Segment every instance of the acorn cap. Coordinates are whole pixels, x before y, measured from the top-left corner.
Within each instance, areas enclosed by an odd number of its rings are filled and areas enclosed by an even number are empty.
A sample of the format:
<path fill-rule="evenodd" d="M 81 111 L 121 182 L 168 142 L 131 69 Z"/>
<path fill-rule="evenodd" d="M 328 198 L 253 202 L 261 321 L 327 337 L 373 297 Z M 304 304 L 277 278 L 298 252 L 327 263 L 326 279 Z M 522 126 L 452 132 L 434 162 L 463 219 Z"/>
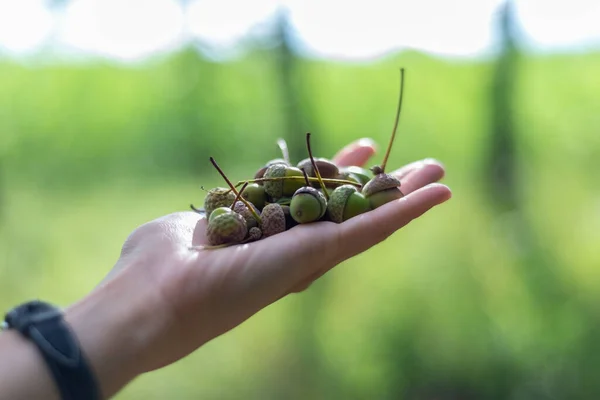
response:
<path fill-rule="evenodd" d="M 216 208 L 221 207 L 230 207 L 235 200 L 235 195 L 231 189 L 221 187 L 217 187 L 210 190 L 207 194 L 204 201 L 204 207 L 207 215 L 210 215 Z"/>
<path fill-rule="evenodd" d="M 265 173 L 269 166 L 276 164 L 283 164 L 289 167 L 289 163 L 283 159 L 274 159 L 269 161 L 255 173 L 254 179 L 258 179 L 263 177 Z"/>
<path fill-rule="evenodd" d="M 357 192 L 357 189 L 353 186 L 348 184 L 337 187 L 331 194 L 327 206 L 327 212 L 330 220 L 334 222 L 339 223 L 343 222 L 344 218 L 344 210 L 348 197 L 353 193 Z"/>
<path fill-rule="evenodd" d="M 241 242 L 245 238 L 248 231 L 247 229 L 246 222 L 240 214 L 234 213 L 226 213 L 217 216 L 207 225 L 206 236 L 211 245 L 232 244 Z"/>
<path fill-rule="evenodd" d="M 362 194 L 366 197 L 368 197 L 375 193 L 388 189 L 400 187 L 401 183 L 399 179 L 392 175 L 386 173 L 382 173 L 375 176 L 368 182 L 363 186 L 362 190 Z"/>
<path fill-rule="evenodd" d="M 284 210 L 283 212 L 282 206 L 276 203 L 271 203 L 266 205 L 263 209 L 261 216 L 262 223 L 261 228 L 262 233 L 264 237 L 268 237 L 285 231 L 286 228 Z"/>
<path fill-rule="evenodd" d="M 277 181 L 267 181 L 263 182 L 264 187 L 267 194 L 273 198 L 277 199 L 283 196 L 283 183 L 282 179 Z M 264 174 L 264 178 L 271 178 L 284 177 L 286 170 L 287 166 L 284 164 L 275 164 L 270 166 L 269 166 Z"/>
<path fill-rule="evenodd" d="M 295 193 L 295 191 L 304 185 L 303 179 L 291 179 L 287 180 L 264 181 L 265 192 L 273 199 L 276 200 L 282 197 L 291 196 Z M 269 167 L 265 173 L 264 178 L 298 177 L 303 177 L 302 171 L 295 167 L 292 167 L 281 164 L 276 164 Z"/>

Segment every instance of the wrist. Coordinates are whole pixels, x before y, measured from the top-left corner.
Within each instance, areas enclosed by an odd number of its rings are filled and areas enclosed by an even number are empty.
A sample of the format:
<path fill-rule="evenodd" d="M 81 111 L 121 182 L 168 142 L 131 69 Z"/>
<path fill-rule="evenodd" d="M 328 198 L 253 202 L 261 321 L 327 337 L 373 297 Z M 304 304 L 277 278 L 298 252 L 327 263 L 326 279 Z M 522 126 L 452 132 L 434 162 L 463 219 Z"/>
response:
<path fill-rule="evenodd" d="M 99 287 L 87 296 L 65 310 L 65 320 L 73 331 L 96 378 L 102 395 L 107 398 L 112 396 L 144 371 L 143 360 L 153 338 L 157 333 L 157 329 L 154 325 L 148 301 L 135 293 L 128 290 L 120 276 Z"/>

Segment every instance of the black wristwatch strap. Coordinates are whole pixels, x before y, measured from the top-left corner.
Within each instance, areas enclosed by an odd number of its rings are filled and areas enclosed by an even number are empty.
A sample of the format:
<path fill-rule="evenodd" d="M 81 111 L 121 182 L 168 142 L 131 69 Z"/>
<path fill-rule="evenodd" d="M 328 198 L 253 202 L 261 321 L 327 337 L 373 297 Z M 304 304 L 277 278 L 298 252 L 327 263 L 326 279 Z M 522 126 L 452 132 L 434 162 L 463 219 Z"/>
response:
<path fill-rule="evenodd" d="M 15 308 L 6 314 L 4 328 L 17 330 L 25 337 L 32 341 L 39 349 L 55 381 L 63 400 L 97 400 L 101 398 L 99 388 L 95 378 L 75 336 L 64 321 L 62 312 L 57 308 L 47 303 L 39 301 L 31 301 Z"/>

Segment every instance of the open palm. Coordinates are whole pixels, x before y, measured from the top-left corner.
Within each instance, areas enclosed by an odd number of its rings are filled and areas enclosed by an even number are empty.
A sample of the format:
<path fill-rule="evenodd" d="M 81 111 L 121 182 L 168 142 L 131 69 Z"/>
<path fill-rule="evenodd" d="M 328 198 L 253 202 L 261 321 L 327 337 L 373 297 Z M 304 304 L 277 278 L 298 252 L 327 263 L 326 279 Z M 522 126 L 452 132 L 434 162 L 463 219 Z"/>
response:
<path fill-rule="evenodd" d="M 132 302 L 142 303 L 154 320 L 153 327 L 143 338 L 148 349 L 140 361 L 145 372 L 171 363 L 187 355 L 203 344 L 233 328 L 260 310 L 288 294 L 306 289 L 312 282 L 343 261 L 372 247 L 433 207 L 449 199 L 452 194 L 446 186 L 436 183 L 445 174 L 442 166 L 434 161 L 426 160 L 409 164 L 393 172 L 401 180 L 404 197 L 339 224 L 331 222 L 320 222 L 297 226 L 285 232 L 251 243 L 216 249 L 198 250 L 193 247 L 207 243 L 205 235 L 207 218 L 194 212 L 180 212 L 168 215 L 143 225 L 134 231 L 125 243 L 119 260 L 104 285 L 117 278 L 127 282 Z M 339 152 L 333 159 L 339 166 L 364 165 L 376 150 L 371 142 L 363 140 L 350 144 Z"/>

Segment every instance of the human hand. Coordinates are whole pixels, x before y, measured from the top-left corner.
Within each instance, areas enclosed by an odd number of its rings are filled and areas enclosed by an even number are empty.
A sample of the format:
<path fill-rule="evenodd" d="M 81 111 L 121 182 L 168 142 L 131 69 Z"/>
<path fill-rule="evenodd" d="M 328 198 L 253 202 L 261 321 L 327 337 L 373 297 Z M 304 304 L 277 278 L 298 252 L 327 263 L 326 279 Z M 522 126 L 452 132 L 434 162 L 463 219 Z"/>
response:
<path fill-rule="evenodd" d="M 297 226 L 280 234 L 247 244 L 208 250 L 194 250 L 194 246 L 205 244 L 206 217 L 193 212 L 177 212 L 142 225 L 130 235 L 113 270 L 87 301 L 75 305 L 67 314 L 100 376 L 105 392 L 113 393 L 136 375 L 165 366 L 189 354 L 208 341 L 237 326 L 257 312 L 288 294 L 303 291 L 315 280 L 343 261 L 374 246 L 433 207 L 449 199 L 452 195 L 446 186 L 435 183 L 444 176 L 443 167 L 435 161 L 427 160 L 413 163 L 393 172 L 401 180 L 404 197 L 342 223 L 320 222 Z M 363 140 L 352 144 L 341 150 L 333 159 L 339 165 L 364 165 L 376 150 L 371 142 Z M 110 346 L 111 333 L 128 345 Z M 96 323 L 89 321 L 92 310 L 99 319 Z"/>

